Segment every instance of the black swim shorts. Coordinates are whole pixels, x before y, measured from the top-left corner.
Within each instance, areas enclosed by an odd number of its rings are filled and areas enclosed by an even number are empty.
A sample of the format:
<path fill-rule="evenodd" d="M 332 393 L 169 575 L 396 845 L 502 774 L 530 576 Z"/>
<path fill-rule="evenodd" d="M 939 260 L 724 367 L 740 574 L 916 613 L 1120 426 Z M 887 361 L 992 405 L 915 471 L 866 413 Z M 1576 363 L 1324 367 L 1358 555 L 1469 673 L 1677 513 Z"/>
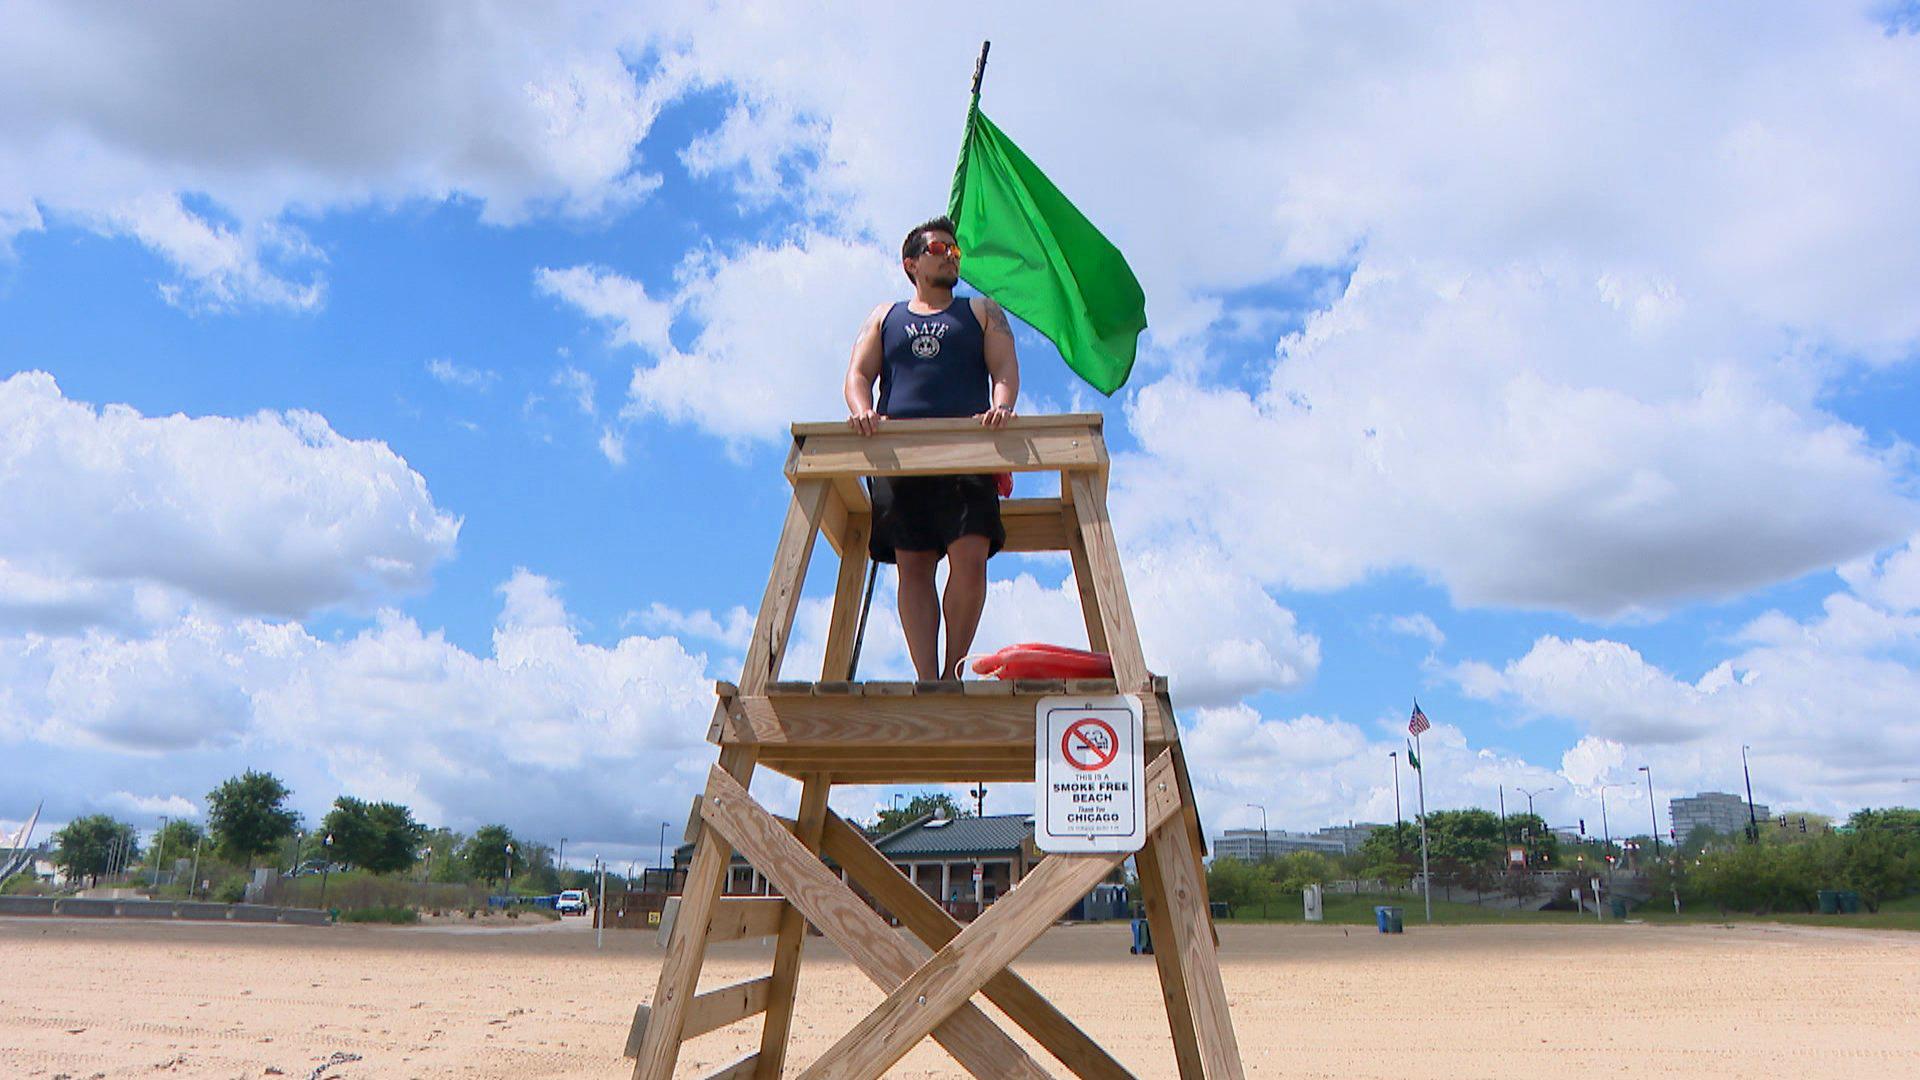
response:
<path fill-rule="evenodd" d="M 1001 520 L 995 478 L 989 474 L 900 477 L 872 477 L 868 482 L 874 509 L 874 525 L 869 545 L 871 556 L 878 562 L 894 563 L 896 550 L 945 552 L 950 544 L 963 535 L 980 535 L 989 538 L 989 556 L 1000 551 L 1005 545 L 1005 531 Z"/>

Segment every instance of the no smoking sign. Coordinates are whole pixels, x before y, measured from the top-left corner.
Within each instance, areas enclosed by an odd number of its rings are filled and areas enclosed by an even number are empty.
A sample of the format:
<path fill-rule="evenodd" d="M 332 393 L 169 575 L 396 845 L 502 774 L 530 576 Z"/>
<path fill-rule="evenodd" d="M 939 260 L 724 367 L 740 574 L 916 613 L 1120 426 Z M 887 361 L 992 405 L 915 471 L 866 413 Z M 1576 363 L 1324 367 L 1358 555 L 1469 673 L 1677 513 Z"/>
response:
<path fill-rule="evenodd" d="M 1139 850 L 1145 841 L 1143 723 L 1138 701 L 1129 695 L 1092 698 L 1043 698 L 1036 708 L 1036 845 L 1047 852 L 1127 852 Z"/>

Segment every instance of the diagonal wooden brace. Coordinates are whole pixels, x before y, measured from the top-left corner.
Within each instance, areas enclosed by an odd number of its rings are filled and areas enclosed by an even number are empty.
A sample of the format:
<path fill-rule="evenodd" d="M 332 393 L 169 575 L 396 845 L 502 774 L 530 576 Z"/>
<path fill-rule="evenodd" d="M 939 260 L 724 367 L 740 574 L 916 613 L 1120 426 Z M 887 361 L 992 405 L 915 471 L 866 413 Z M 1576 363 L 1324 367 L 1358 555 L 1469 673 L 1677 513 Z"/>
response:
<path fill-rule="evenodd" d="M 896 869 L 855 826 L 830 813 L 823 836 L 823 851 L 918 938 L 934 950 L 946 945 L 962 931 L 962 925 Z M 986 997 L 1082 1080 L 1133 1080 L 1132 1074 L 1027 982 L 1009 968 L 992 977 L 982 988 Z"/>
<path fill-rule="evenodd" d="M 801 1074 L 803 1080 L 866 1080 L 879 1077 L 956 1009 L 962 1008 L 987 981 L 1000 973 L 1069 908 L 1128 858 L 1126 853 L 1052 855 L 908 978 L 881 1004 Z M 1171 752 L 1165 750 L 1146 772 L 1147 832 L 1152 832 L 1178 813 L 1181 805 Z"/>
<path fill-rule="evenodd" d="M 841 949 L 883 989 L 891 989 L 910 977 L 927 952 L 905 941 L 789 833 L 779 820 L 757 804 L 740 784 L 717 767 L 711 771 L 701 810 L 703 820 L 765 875 L 806 918 Z M 931 1035 L 969 1072 L 986 1080 L 1047 1080 L 1049 1074 L 975 1006 L 967 1004 L 934 1029 Z"/>

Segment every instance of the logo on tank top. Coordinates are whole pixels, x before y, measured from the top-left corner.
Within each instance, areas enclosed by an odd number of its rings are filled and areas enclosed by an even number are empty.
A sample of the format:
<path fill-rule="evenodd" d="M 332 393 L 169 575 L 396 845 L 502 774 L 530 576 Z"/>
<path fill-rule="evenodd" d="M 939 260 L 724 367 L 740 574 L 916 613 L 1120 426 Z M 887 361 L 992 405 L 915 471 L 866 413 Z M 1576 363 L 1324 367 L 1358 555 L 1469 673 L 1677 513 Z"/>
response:
<path fill-rule="evenodd" d="M 909 337 L 910 349 L 914 356 L 923 359 L 930 359 L 938 356 L 941 347 L 940 340 L 949 330 L 949 324 L 942 322 L 927 322 L 923 323 L 907 323 L 904 328 Z"/>

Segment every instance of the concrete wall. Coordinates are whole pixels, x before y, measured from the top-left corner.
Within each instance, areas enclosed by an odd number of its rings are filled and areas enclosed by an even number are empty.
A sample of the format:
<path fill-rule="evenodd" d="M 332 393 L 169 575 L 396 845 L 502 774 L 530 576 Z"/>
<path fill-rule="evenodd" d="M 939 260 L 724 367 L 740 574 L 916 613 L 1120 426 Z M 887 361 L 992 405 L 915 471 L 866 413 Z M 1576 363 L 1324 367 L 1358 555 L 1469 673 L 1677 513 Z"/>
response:
<path fill-rule="evenodd" d="M 309 925 L 327 925 L 328 913 L 318 910 L 186 901 L 90 899 L 56 897 L 0 896 L 0 915 L 108 918 L 142 918 L 208 921 L 237 921 Z"/>

